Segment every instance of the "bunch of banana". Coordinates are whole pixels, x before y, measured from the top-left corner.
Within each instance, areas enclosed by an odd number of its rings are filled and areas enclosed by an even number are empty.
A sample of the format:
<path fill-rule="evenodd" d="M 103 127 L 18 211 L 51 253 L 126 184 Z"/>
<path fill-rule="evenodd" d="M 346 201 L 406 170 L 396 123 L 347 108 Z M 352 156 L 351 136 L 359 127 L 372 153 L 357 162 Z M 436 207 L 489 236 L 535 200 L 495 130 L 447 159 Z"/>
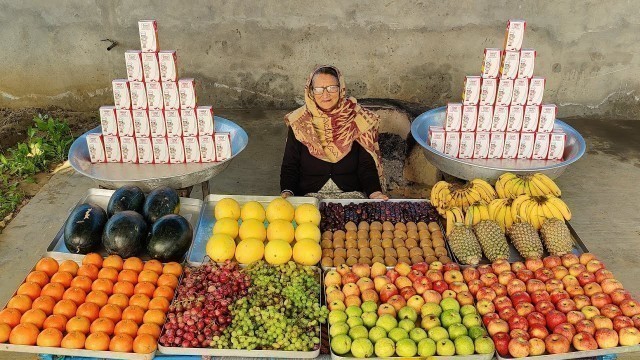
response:
<path fill-rule="evenodd" d="M 521 195 L 512 201 L 511 210 L 511 215 L 515 222 L 528 222 L 538 231 L 546 219 L 554 218 L 567 221 L 571 219 L 571 213 L 566 203 L 559 198 L 552 195 L 537 196 Z"/>
<path fill-rule="evenodd" d="M 537 196 L 552 195 L 557 197 L 561 196 L 561 191 L 554 181 L 547 176 L 541 173 L 537 173 L 530 175 L 517 175 L 508 172 L 501 175 L 496 182 L 496 192 L 500 198 L 515 198 L 521 195 Z"/>
<path fill-rule="evenodd" d="M 436 207 L 440 215 L 444 216 L 448 208 L 458 207 L 465 211 L 472 204 L 482 201 L 488 203 L 497 197 L 497 193 L 489 183 L 481 179 L 475 179 L 463 185 L 457 184 L 452 184 L 445 181 L 440 181 L 433 186 L 430 197 L 431 204 Z"/>
<path fill-rule="evenodd" d="M 445 211 L 446 225 L 446 235 L 448 236 L 454 228 L 456 223 L 464 223 L 465 221 L 464 215 L 461 209 L 457 207 L 453 207 Z"/>
<path fill-rule="evenodd" d="M 501 228 L 504 233 L 514 222 L 514 218 L 512 216 L 511 208 L 512 208 L 513 199 L 496 199 L 488 204 L 489 215 L 490 219 L 496 221 Z"/>
<path fill-rule="evenodd" d="M 484 220 L 492 220 L 489 214 L 489 210 L 487 204 L 484 202 L 478 202 L 468 207 L 465 214 L 464 221 L 465 225 L 470 226 L 476 225 L 478 223 Z"/>

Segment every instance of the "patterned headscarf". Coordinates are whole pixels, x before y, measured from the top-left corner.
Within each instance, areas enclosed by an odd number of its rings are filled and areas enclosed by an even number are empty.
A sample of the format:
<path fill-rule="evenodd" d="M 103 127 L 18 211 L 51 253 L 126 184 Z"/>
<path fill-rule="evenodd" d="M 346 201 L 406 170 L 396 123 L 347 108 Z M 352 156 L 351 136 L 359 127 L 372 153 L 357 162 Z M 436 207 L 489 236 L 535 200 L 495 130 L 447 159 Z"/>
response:
<path fill-rule="evenodd" d="M 311 73 L 305 87 L 305 105 L 293 111 L 285 116 L 285 123 L 292 128 L 295 137 L 308 148 L 309 152 L 316 158 L 333 163 L 338 162 L 348 154 L 354 141 L 358 142 L 374 159 L 379 176 L 382 180 L 381 155 L 378 140 L 379 119 L 377 115 L 359 105 L 354 97 L 346 97 L 346 90 L 344 78 L 339 70 L 332 66 L 320 66 Z M 319 69 L 329 67 L 337 72 L 340 87 L 338 105 L 332 110 L 327 113 L 318 107 L 313 96 L 312 87 L 312 81 L 314 76 Z M 324 133 L 325 147 L 321 142 L 314 128 L 314 124 L 321 124 Z"/>

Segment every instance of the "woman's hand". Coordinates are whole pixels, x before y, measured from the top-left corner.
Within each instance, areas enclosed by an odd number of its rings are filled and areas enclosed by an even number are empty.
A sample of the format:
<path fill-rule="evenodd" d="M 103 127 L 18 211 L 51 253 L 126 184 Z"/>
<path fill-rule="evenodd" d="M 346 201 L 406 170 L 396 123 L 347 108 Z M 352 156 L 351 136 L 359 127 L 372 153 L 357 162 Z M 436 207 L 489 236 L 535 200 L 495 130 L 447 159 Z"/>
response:
<path fill-rule="evenodd" d="M 377 191 L 369 195 L 369 198 L 372 199 L 380 199 L 385 201 L 389 199 L 389 197 L 382 193 L 383 192 Z"/>

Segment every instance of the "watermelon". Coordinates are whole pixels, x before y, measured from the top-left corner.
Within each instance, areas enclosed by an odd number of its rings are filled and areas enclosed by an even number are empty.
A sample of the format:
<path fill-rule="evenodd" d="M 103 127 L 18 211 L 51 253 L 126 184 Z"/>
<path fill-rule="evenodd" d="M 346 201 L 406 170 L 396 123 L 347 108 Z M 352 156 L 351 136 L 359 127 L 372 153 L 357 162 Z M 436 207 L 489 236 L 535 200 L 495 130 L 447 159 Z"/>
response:
<path fill-rule="evenodd" d="M 169 214 L 160 218 L 153 224 L 149 241 L 147 245 L 147 251 L 150 257 L 164 262 L 173 261 L 182 261 L 192 242 L 193 231 L 190 223 L 182 216 L 173 214 Z"/>
<path fill-rule="evenodd" d="M 109 201 L 107 208 L 107 213 L 109 217 L 113 216 L 116 213 L 122 211 L 129 210 L 142 213 L 145 200 L 145 196 L 141 189 L 135 186 L 126 185 L 114 191 Z"/>
<path fill-rule="evenodd" d="M 89 203 L 84 203 L 75 207 L 65 222 L 63 235 L 65 244 L 70 253 L 85 254 L 96 250 L 100 246 L 102 233 L 108 218 L 106 212 L 99 206 Z"/>
<path fill-rule="evenodd" d="M 151 224 L 163 216 L 170 214 L 178 214 L 180 209 L 180 199 L 176 191 L 168 187 L 159 187 L 148 194 L 143 209 L 143 213 L 146 220 Z"/>
<path fill-rule="evenodd" d="M 106 223 L 102 237 L 102 243 L 108 254 L 116 254 L 124 258 L 135 256 L 145 247 L 148 231 L 148 227 L 143 217 L 138 213 L 130 210 L 126 210 L 117 213 L 110 218 Z"/>

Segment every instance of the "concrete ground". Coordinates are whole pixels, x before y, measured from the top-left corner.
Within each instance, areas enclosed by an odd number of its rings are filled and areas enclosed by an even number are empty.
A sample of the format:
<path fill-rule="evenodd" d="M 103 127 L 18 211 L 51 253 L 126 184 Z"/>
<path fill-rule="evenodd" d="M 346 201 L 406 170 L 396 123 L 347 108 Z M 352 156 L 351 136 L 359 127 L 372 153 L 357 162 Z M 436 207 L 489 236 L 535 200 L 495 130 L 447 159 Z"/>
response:
<path fill-rule="evenodd" d="M 570 167 L 557 181 L 563 192 L 563 197 L 573 211 L 572 224 L 588 248 L 597 255 L 636 298 L 640 298 L 640 245 L 640 211 L 638 211 L 639 193 L 636 187 L 640 176 L 640 143 L 637 135 L 640 131 L 640 121 L 577 120 L 568 122 L 585 136 L 588 151 L 582 159 Z M 69 210 L 88 189 L 95 186 L 92 181 L 77 174 L 71 169 L 65 169 L 55 175 L 17 216 L 0 235 L 0 272 L 3 280 L 0 286 L 0 303 L 7 301 L 36 261 L 44 252 L 66 219 Z M 246 130 L 250 138 L 248 147 L 230 165 L 227 170 L 210 182 L 211 193 L 234 194 L 276 195 L 279 191 L 279 167 L 287 131 L 282 120 L 287 111 L 221 110 L 217 115 L 232 119 Z M 34 359 L 32 355 L 0 353 L 0 359 Z M 199 189 L 194 189 L 193 197 L 199 196 Z"/>

